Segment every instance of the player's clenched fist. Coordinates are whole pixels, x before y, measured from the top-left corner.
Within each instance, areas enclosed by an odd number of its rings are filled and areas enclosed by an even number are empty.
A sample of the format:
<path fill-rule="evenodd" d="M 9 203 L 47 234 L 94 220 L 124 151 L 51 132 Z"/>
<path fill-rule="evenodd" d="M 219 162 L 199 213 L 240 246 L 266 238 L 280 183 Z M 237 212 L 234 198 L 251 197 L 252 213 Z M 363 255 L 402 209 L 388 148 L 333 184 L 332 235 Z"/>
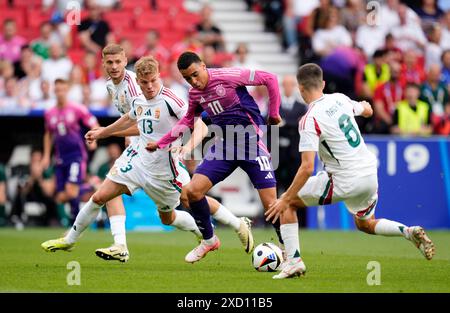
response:
<path fill-rule="evenodd" d="M 281 123 L 282 119 L 280 116 L 275 116 L 277 117 L 269 117 L 268 120 L 268 125 L 277 125 Z"/>
<path fill-rule="evenodd" d="M 95 141 L 102 138 L 101 136 L 102 130 L 103 132 L 104 127 L 100 127 L 95 129 L 94 129 L 87 132 L 85 136 L 86 141 L 88 144 L 92 144 Z"/>
<path fill-rule="evenodd" d="M 149 142 L 148 144 L 147 142 L 146 150 L 150 151 L 148 152 L 153 152 L 157 150 L 158 146 L 156 142 Z"/>

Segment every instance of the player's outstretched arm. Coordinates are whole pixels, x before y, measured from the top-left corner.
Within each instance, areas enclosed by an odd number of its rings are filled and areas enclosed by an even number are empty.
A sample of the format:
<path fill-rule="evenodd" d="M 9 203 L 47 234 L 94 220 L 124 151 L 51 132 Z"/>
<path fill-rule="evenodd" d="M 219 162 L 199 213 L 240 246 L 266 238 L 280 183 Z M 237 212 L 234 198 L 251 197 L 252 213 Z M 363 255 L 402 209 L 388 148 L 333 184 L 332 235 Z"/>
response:
<path fill-rule="evenodd" d="M 89 131 L 85 136 L 87 141 L 94 141 L 99 139 L 106 138 L 111 136 L 115 133 L 126 130 L 134 125 L 135 125 L 136 121 L 129 116 L 129 114 L 127 114 L 122 116 L 122 117 L 112 124 L 106 127 L 102 127 L 95 129 Z"/>
<path fill-rule="evenodd" d="M 136 124 L 132 126 L 125 130 L 116 132 L 111 135 L 112 136 L 120 137 L 124 137 L 139 136 L 140 135 L 138 126 Z"/>
<path fill-rule="evenodd" d="M 190 154 L 202 141 L 206 136 L 208 133 L 208 128 L 201 118 L 198 118 L 194 125 L 194 129 L 191 137 L 186 144 L 185 144 L 180 152 L 182 156 L 186 154 Z"/>
<path fill-rule="evenodd" d="M 305 184 L 309 178 L 313 174 L 314 168 L 315 157 L 316 151 L 302 151 L 302 162 L 294 179 L 290 186 L 285 193 L 283 193 L 279 199 L 273 204 L 269 208 L 265 213 L 267 222 L 268 221 L 272 220 L 272 223 L 275 223 L 279 217 L 289 206 L 292 202 L 298 199 L 297 194 Z"/>

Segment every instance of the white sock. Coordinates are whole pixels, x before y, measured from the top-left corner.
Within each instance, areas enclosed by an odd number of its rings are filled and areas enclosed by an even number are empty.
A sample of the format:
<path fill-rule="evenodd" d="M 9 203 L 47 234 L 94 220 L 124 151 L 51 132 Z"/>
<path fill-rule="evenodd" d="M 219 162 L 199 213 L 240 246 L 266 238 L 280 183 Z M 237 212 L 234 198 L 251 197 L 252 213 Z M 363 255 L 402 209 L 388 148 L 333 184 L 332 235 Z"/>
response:
<path fill-rule="evenodd" d="M 213 214 L 213 218 L 225 225 L 230 225 L 234 230 L 238 231 L 240 227 L 240 219 L 237 217 L 232 213 L 226 207 L 221 204 L 216 212 L 216 213 Z"/>
<path fill-rule="evenodd" d="M 111 230 L 114 239 L 114 243 L 117 245 L 125 245 L 126 247 L 126 233 L 125 226 L 126 216 L 124 215 L 114 215 L 109 218 Z"/>
<path fill-rule="evenodd" d="M 189 231 L 195 233 L 196 236 L 202 238 L 202 235 L 192 215 L 185 211 L 179 210 L 175 210 L 175 214 L 176 214 L 175 218 L 171 225 L 181 230 L 185 231 Z"/>
<path fill-rule="evenodd" d="M 403 224 L 393 221 L 385 219 L 379 219 L 376 225 L 374 230 L 376 235 L 393 236 L 403 236 L 407 237 L 409 235 L 407 231 L 408 227 Z"/>
<path fill-rule="evenodd" d="M 209 239 L 203 241 L 208 245 L 211 245 L 215 243 L 217 239 L 218 238 L 214 235 L 212 235 L 214 236 Z"/>
<path fill-rule="evenodd" d="M 91 197 L 89 200 L 82 208 L 79 212 L 72 227 L 69 231 L 65 238 L 67 243 L 71 244 L 76 242 L 82 233 L 96 218 L 99 212 L 101 206 L 93 202 Z"/>
<path fill-rule="evenodd" d="M 285 249 L 286 255 L 288 259 L 297 258 L 301 257 L 300 256 L 300 251 L 299 234 L 298 223 L 292 223 L 288 224 L 284 224 L 280 226 L 280 230 L 282 238 L 284 242 Z"/>

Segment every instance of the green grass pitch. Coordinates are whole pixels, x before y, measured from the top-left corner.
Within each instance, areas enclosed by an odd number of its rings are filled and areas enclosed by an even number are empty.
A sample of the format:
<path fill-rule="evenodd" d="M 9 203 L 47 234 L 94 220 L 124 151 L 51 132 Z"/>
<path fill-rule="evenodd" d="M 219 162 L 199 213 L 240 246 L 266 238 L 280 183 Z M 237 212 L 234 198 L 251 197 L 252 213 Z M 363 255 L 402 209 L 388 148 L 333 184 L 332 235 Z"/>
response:
<path fill-rule="evenodd" d="M 245 254 L 234 232 L 225 228 L 219 228 L 217 232 L 223 243 L 219 251 L 210 253 L 204 260 L 192 265 L 184 262 L 184 256 L 196 243 L 192 234 L 179 231 L 159 233 L 129 232 L 127 236 L 131 257 L 129 262 L 105 261 L 95 256 L 94 249 L 109 245 L 112 239 L 109 231 L 87 231 L 72 252 L 45 253 L 40 246 L 40 242 L 59 237 L 63 231 L 59 229 L 27 229 L 21 232 L 8 228 L 0 230 L 0 292 L 177 292 L 181 293 L 200 292 L 253 292 L 257 293 L 272 292 L 294 293 L 311 292 L 450 292 L 450 232 L 428 232 L 436 247 L 436 257 L 428 262 L 411 243 L 403 239 L 368 235 L 356 232 L 318 231 L 300 231 L 302 255 L 307 266 L 306 277 L 275 281 L 271 278 L 274 273 L 259 273 L 251 267 L 251 257 Z M 369 271 L 366 266 L 372 260 L 381 264 L 381 285 L 369 286 L 366 280 Z M 81 268 L 81 285 L 67 286 L 66 278 L 70 271 L 67 267 L 69 261 L 78 261 Z M 271 228 L 254 230 L 256 243 L 273 241 L 274 233 Z"/>

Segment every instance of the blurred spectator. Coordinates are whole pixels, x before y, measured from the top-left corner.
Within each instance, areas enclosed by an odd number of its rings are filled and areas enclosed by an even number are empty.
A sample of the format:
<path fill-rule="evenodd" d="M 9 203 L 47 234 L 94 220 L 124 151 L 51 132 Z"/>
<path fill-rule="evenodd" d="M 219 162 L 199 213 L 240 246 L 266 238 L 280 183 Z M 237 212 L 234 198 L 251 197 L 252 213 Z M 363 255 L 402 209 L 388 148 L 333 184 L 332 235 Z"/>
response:
<path fill-rule="evenodd" d="M 426 34 L 428 41 L 425 48 L 425 68 L 428 69 L 431 65 L 440 63 L 441 59 L 442 51 L 443 51 L 440 45 L 441 39 L 441 29 L 440 25 L 435 23 L 436 24 L 431 24 L 426 27 Z"/>
<path fill-rule="evenodd" d="M 221 64 L 218 64 L 216 61 L 216 52 L 213 46 L 207 45 L 206 44 L 203 48 L 203 50 L 201 56 L 202 60 L 205 64 L 207 68 L 217 68 L 221 67 Z"/>
<path fill-rule="evenodd" d="M 0 99 L 0 109 L 10 110 L 14 110 L 18 108 L 26 108 L 30 106 L 30 101 L 25 97 L 20 97 L 19 90 L 18 82 L 16 77 L 12 77 L 5 79 L 5 91 L 4 95 Z"/>
<path fill-rule="evenodd" d="M 319 0 L 319 6 L 314 9 L 311 13 L 309 17 L 309 21 L 307 26 L 306 31 L 308 34 L 312 34 L 317 30 L 320 28 L 325 28 L 326 21 L 329 19 L 329 10 L 333 7 L 331 1 L 332 0 Z"/>
<path fill-rule="evenodd" d="M 35 202 L 40 204 L 46 209 L 43 221 L 43 225 L 58 225 L 56 206 L 53 196 L 55 189 L 55 182 L 52 166 L 45 170 L 42 166 L 42 151 L 33 150 L 31 154 L 29 170 L 20 179 L 15 199 L 13 201 L 11 215 L 11 219 L 16 226 L 23 224 L 23 217 L 25 205 L 28 202 Z"/>
<path fill-rule="evenodd" d="M 450 107 L 450 103 L 449 94 L 446 85 L 441 82 L 441 66 L 438 64 L 434 64 L 430 66 L 427 75 L 427 79 L 421 87 L 420 100 L 427 102 L 431 106 L 433 117 L 436 117 L 437 119 L 441 119 Z M 433 125 L 437 122 L 433 120 Z"/>
<path fill-rule="evenodd" d="M 369 58 L 374 54 L 376 50 L 381 49 L 385 43 L 386 36 L 384 28 L 375 24 L 370 25 L 367 23 L 365 23 L 359 27 L 356 32 L 355 44 L 363 50 L 365 54 Z"/>
<path fill-rule="evenodd" d="M 267 89 L 266 87 L 262 85 L 263 86 L 256 86 L 249 92 L 252 97 L 253 97 L 255 101 L 258 106 L 262 116 L 266 118 L 268 110 L 268 103 L 269 101 Z"/>
<path fill-rule="evenodd" d="M 202 55 L 203 44 L 199 39 L 195 30 L 191 28 L 188 27 L 184 38 L 183 41 L 178 43 L 174 44 L 171 51 L 170 62 L 177 61 L 179 56 L 184 52 L 187 51 L 191 51 L 197 53 L 198 55 Z"/>
<path fill-rule="evenodd" d="M 429 23 L 433 23 L 437 22 L 441 18 L 444 13 L 438 6 L 436 0 L 422 0 L 422 4 L 421 7 L 416 9 L 416 12 L 421 19 L 423 24 Z"/>
<path fill-rule="evenodd" d="M 445 50 L 447 51 L 444 51 L 441 58 L 442 62 L 442 68 L 441 77 L 441 81 L 446 85 L 449 92 L 450 92 L 450 50 Z"/>
<path fill-rule="evenodd" d="M 0 96 L 4 96 L 6 91 L 6 80 L 14 77 L 14 68 L 12 62 L 5 60 L 0 60 Z"/>
<path fill-rule="evenodd" d="M 301 2 L 293 0 L 286 0 L 286 6 L 283 18 L 283 23 L 284 33 L 287 51 L 292 54 L 297 53 L 299 48 L 298 35 L 298 24 L 305 20 L 311 13 L 319 4 L 319 0 L 306 0 Z"/>
<path fill-rule="evenodd" d="M 0 163 L 0 226 L 5 226 L 6 224 L 6 202 L 7 198 L 6 191 L 6 178 L 4 165 Z"/>
<path fill-rule="evenodd" d="M 373 131 L 376 133 L 381 133 L 386 134 L 390 132 L 390 128 L 392 125 L 392 119 L 397 103 L 403 99 L 403 87 L 399 79 L 401 70 L 401 66 L 397 61 L 390 64 L 390 80 L 379 86 L 375 89 L 373 100 L 374 113 L 374 120 Z"/>
<path fill-rule="evenodd" d="M 213 46 L 216 51 L 225 51 L 225 46 L 224 41 L 221 30 L 213 23 L 212 18 L 212 8 L 208 5 L 204 5 L 200 12 L 201 17 L 201 21 L 196 25 L 196 29 L 198 32 L 198 37 L 201 42 L 205 45 L 209 45 Z"/>
<path fill-rule="evenodd" d="M 41 85 L 40 85 L 42 96 L 42 97 L 35 102 L 33 106 L 38 109 L 47 109 L 55 105 L 56 104 L 56 100 L 53 96 L 51 92 L 51 85 L 49 81 L 43 80 L 41 80 Z"/>
<path fill-rule="evenodd" d="M 83 66 L 84 80 L 86 83 L 90 83 L 94 81 L 100 77 L 101 76 L 101 72 L 100 68 L 98 64 L 98 59 L 96 54 L 91 52 L 87 52 L 84 57 Z"/>
<path fill-rule="evenodd" d="M 190 88 L 190 86 L 185 80 L 182 76 L 178 69 L 177 64 L 176 62 L 172 62 L 169 66 L 169 74 L 168 76 L 164 78 L 164 86 L 168 87 L 169 88 L 179 97 L 186 103 L 188 103 L 188 92 Z"/>
<path fill-rule="evenodd" d="M 92 104 L 91 93 L 90 85 L 88 84 L 86 84 L 82 86 L 82 99 L 81 103 L 88 107 L 91 107 Z"/>
<path fill-rule="evenodd" d="M 280 194 L 286 191 L 297 172 L 298 165 L 300 164 L 300 155 L 297 148 L 297 144 L 299 141 L 298 123 L 301 118 L 307 111 L 307 107 L 301 100 L 298 90 L 296 76 L 288 75 L 282 79 L 282 93 L 280 109 L 280 115 L 283 119 L 279 131 L 279 150 L 280 159 L 279 166 L 275 173 L 278 183 L 277 187 Z"/>
<path fill-rule="evenodd" d="M 30 61 L 29 65 L 25 69 L 26 76 L 19 81 L 20 96 L 24 97 L 28 99 L 33 103 L 38 100 L 42 98 L 41 83 L 41 75 L 42 59 L 38 57 L 33 57 Z"/>
<path fill-rule="evenodd" d="M 106 21 L 102 19 L 101 14 L 101 10 L 99 6 L 93 3 L 88 10 L 88 18 L 84 19 L 78 27 L 80 41 L 84 48 L 89 51 L 96 53 L 100 52 L 105 45 L 107 41 L 107 36 L 110 31 L 110 26 Z"/>
<path fill-rule="evenodd" d="M 384 4 L 381 6 L 378 20 L 381 27 L 385 28 L 386 32 L 391 31 L 395 27 L 400 25 L 399 9 L 400 9 L 400 0 L 386 0 Z M 416 26 L 420 26 L 420 20 L 416 13 L 412 9 L 408 7 L 404 7 L 405 13 L 405 18 L 406 22 L 412 24 Z"/>
<path fill-rule="evenodd" d="M 401 74 L 400 79 L 402 85 L 404 86 L 408 83 L 422 84 L 425 79 L 425 72 L 422 65 L 419 61 L 416 52 L 413 50 L 407 50 L 404 55 Z"/>
<path fill-rule="evenodd" d="M 49 51 L 51 42 L 51 38 L 52 27 L 51 23 L 47 21 L 48 22 L 43 22 L 40 27 L 40 37 L 34 40 L 30 44 L 34 53 L 40 56 L 44 59 L 48 59 L 49 57 Z"/>
<path fill-rule="evenodd" d="M 444 17 L 442 19 L 442 30 L 441 41 L 440 45 L 444 50 L 450 49 L 450 10 L 446 12 Z"/>
<path fill-rule="evenodd" d="M 326 22 L 322 25 L 326 28 L 321 28 L 317 30 L 314 34 L 312 38 L 312 45 L 315 53 L 323 57 L 328 55 L 334 51 L 338 47 L 343 46 L 352 47 L 352 39 L 350 34 L 343 26 L 339 24 L 339 16 L 337 8 L 330 8 L 324 16 Z"/>
<path fill-rule="evenodd" d="M 362 0 L 346 0 L 346 5 L 341 11 L 341 22 L 344 27 L 351 32 L 355 32 L 363 25 L 367 25 L 367 14 L 365 6 L 365 2 Z M 372 51 L 372 53 L 366 55 L 371 55 L 375 51 Z M 379 28 L 379 25 L 373 25 Z M 360 47 L 364 48 L 363 46 Z"/>
<path fill-rule="evenodd" d="M 393 116 L 393 125 L 391 128 L 391 133 L 396 134 L 405 135 L 424 136 L 432 134 L 431 119 L 431 108 L 427 102 L 419 100 L 420 88 L 417 84 L 410 83 L 406 86 L 405 93 L 405 100 L 403 100 L 398 103 Z"/>
<path fill-rule="evenodd" d="M 42 78 L 52 83 L 58 78 L 62 78 L 63 79 L 68 80 L 72 67 L 72 63 L 70 59 L 63 55 L 63 51 L 61 45 L 56 43 L 52 43 L 50 47 L 50 58 L 44 61 L 42 67 Z"/>
<path fill-rule="evenodd" d="M 265 31 L 276 32 L 281 32 L 282 28 L 283 15 L 285 10 L 284 0 L 263 0 L 259 1 L 261 6 L 262 12 L 264 15 L 264 21 Z M 305 0 L 301 2 L 306 2 Z"/>
<path fill-rule="evenodd" d="M 21 51 L 21 56 L 20 60 L 16 61 L 14 64 L 14 76 L 15 76 L 19 79 L 20 79 L 26 76 L 26 68 L 29 67 L 32 59 L 37 59 L 41 60 L 41 57 L 38 56 L 34 54 L 31 48 L 27 43 L 26 45 L 22 46 Z"/>
<path fill-rule="evenodd" d="M 127 64 L 126 69 L 129 70 L 134 71 L 134 66 L 138 59 L 136 56 L 135 50 L 132 42 L 126 38 L 122 38 L 119 42 L 119 44 L 124 50 L 127 60 Z"/>
<path fill-rule="evenodd" d="M 387 51 L 388 55 L 387 56 L 387 63 L 389 64 L 392 62 L 402 62 L 403 56 L 402 51 L 397 47 L 395 39 L 392 34 L 388 33 L 385 37 L 385 41 L 383 49 Z"/>
<path fill-rule="evenodd" d="M 400 5 L 398 9 L 398 14 L 400 22 L 399 24 L 391 29 L 391 32 L 397 42 L 397 46 L 403 51 L 406 51 L 410 49 L 414 49 L 419 52 L 423 49 L 427 41 L 420 25 L 415 23 L 408 23 L 407 14 L 409 8 L 404 5 Z"/>
<path fill-rule="evenodd" d="M 363 96 L 368 98 L 372 98 L 375 90 L 380 84 L 387 82 L 390 78 L 390 73 L 389 66 L 386 62 L 387 52 L 384 50 L 376 50 L 372 57 L 372 63 L 370 63 L 365 66 L 363 80 L 364 78 L 363 92 Z"/>
<path fill-rule="evenodd" d="M 90 101 L 91 99 L 90 107 L 93 108 L 99 109 L 108 107 L 110 105 L 109 96 L 106 88 L 105 87 L 108 75 L 107 74 L 102 67 L 102 75 L 98 78 L 91 82 L 90 83 L 90 90 L 91 94 Z"/>
<path fill-rule="evenodd" d="M 3 25 L 3 32 L 0 36 L 0 59 L 11 61 L 13 63 L 20 60 L 21 47 L 26 44 L 26 39 L 16 34 L 17 30 L 15 20 L 9 18 L 4 20 Z"/>
<path fill-rule="evenodd" d="M 107 174 L 114 164 L 115 160 L 116 160 L 121 156 L 122 152 L 120 145 L 116 143 L 111 143 L 107 146 L 108 160 L 108 161 L 104 163 L 98 168 L 97 175 L 101 180 L 105 179 Z"/>
<path fill-rule="evenodd" d="M 170 53 L 160 42 L 160 33 L 156 30 L 150 30 L 147 34 L 145 43 L 137 49 L 135 53 L 137 58 L 144 56 L 152 56 L 157 59 L 160 65 L 160 73 L 164 73 L 168 71 L 168 65 L 170 57 Z"/>
<path fill-rule="evenodd" d="M 249 51 L 246 43 L 239 43 L 235 51 L 235 60 L 232 65 L 232 66 L 239 67 L 256 70 L 258 69 L 261 70 L 262 66 L 253 60 L 249 59 L 248 56 Z"/>
<path fill-rule="evenodd" d="M 69 91 L 67 97 L 69 101 L 82 104 L 83 99 L 83 86 L 85 83 L 83 75 L 83 71 L 80 65 L 74 65 L 72 68 L 69 79 Z"/>

